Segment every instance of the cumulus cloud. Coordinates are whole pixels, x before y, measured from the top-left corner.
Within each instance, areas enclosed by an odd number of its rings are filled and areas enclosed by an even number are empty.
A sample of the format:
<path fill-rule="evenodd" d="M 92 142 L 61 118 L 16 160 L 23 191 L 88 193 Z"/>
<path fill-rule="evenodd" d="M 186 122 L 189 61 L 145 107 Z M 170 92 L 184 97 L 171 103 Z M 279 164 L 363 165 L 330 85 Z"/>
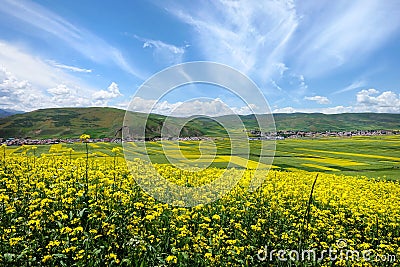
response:
<path fill-rule="evenodd" d="M 396 113 L 400 112 L 400 96 L 394 92 L 390 91 L 386 91 L 381 93 L 375 89 L 366 89 L 368 90 L 363 90 L 357 93 L 357 104 L 360 106 L 358 107 L 367 109 L 372 112 L 381 112 Z"/>
<path fill-rule="evenodd" d="M 26 88 L 26 87 L 30 87 L 30 84 L 25 80 L 19 81 L 11 72 L 7 71 L 7 69 L 1 66 L 0 71 L 0 81 L 1 79 L 0 90 L 4 93 L 9 92 Z"/>
<path fill-rule="evenodd" d="M 45 98 L 51 102 L 51 107 L 79 107 L 88 106 L 92 104 L 92 102 L 88 95 L 80 94 L 80 89 L 75 87 L 71 87 L 64 84 L 60 84 L 53 88 L 50 88 L 46 91 L 52 96 Z"/>
<path fill-rule="evenodd" d="M 42 108 L 69 107 L 100 106 L 107 105 L 110 100 L 121 95 L 117 83 L 112 83 L 107 90 L 94 91 L 95 98 L 92 97 L 92 92 L 83 90 L 78 85 L 61 83 L 47 89 L 46 88 L 42 89 L 35 84 L 33 84 L 26 80 L 18 79 L 14 74 L 3 67 L 0 67 L 0 108 L 5 109 L 11 109 L 25 111 L 30 111 Z"/>
<path fill-rule="evenodd" d="M 74 76 L 69 71 L 65 71 L 61 68 L 54 66 L 53 62 L 31 54 L 22 47 L 5 42 L 0 41 L 0 72 L 1 96 L 3 96 L 0 106 L 6 108 L 11 108 L 16 110 L 29 111 L 41 108 L 68 106 L 84 106 L 92 104 L 90 98 L 96 89 Z"/>
<path fill-rule="evenodd" d="M 51 102 L 47 104 L 51 107 L 80 107 L 92 105 L 92 101 L 90 100 L 88 95 L 78 93 L 81 91 L 79 88 L 68 86 L 64 84 L 60 84 L 55 87 L 47 89 L 47 91 L 52 97 L 46 97 L 46 101 Z"/>
<path fill-rule="evenodd" d="M 330 102 L 330 101 L 327 97 L 323 96 L 313 96 L 311 97 L 308 96 L 304 97 L 305 100 L 314 101 L 319 104 L 329 104 Z"/>
<path fill-rule="evenodd" d="M 332 114 L 347 113 L 356 112 L 353 107 L 337 106 L 333 107 L 319 108 L 301 108 L 289 107 L 277 108 L 273 110 L 273 113 L 297 113 L 295 112 L 304 113 L 317 113 Z"/>
<path fill-rule="evenodd" d="M 296 112 L 313 113 L 318 112 L 327 114 L 348 113 L 377 112 L 375 113 L 400 113 L 400 95 L 392 91 L 385 91 L 381 93 L 377 90 L 372 88 L 371 89 L 363 90 L 359 91 L 356 95 L 356 100 L 354 105 L 350 106 L 338 106 L 322 108 L 299 108 L 289 107 L 277 108 L 273 110 L 273 113 L 292 113 Z"/>
<path fill-rule="evenodd" d="M 0 98 L 1 96 L 0 108 L 19 110 L 35 109 L 39 108 L 44 107 L 45 100 L 45 95 L 41 92 L 37 92 L 27 80 L 20 80 L 16 77 L 10 72 L 4 68 L 0 68 Z"/>
<path fill-rule="evenodd" d="M 68 95 L 71 94 L 71 90 L 65 85 L 63 84 L 61 84 L 56 87 L 52 88 L 51 88 L 47 90 L 50 94 L 58 96 L 64 95 Z"/>
<path fill-rule="evenodd" d="M 299 110 L 292 107 L 286 107 L 282 108 L 277 108 L 273 110 L 273 113 L 289 113 L 302 112 L 300 111 Z"/>
<path fill-rule="evenodd" d="M 185 117 L 195 115 L 218 116 L 234 114 L 245 115 L 255 113 L 258 107 L 251 103 L 247 106 L 235 107 L 229 107 L 225 102 L 218 98 L 214 99 L 194 99 L 184 102 L 171 103 L 165 100 L 164 101 L 160 101 L 144 99 L 136 96 L 131 102 L 128 109 L 132 111 L 148 113 L 153 113 L 172 116 Z"/>
<path fill-rule="evenodd" d="M 109 87 L 105 90 L 96 91 L 93 95 L 94 103 L 97 105 L 103 106 L 107 105 L 109 101 L 122 95 L 119 90 L 118 84 L 117 84 L 114 82 L 112 82 Z"/>

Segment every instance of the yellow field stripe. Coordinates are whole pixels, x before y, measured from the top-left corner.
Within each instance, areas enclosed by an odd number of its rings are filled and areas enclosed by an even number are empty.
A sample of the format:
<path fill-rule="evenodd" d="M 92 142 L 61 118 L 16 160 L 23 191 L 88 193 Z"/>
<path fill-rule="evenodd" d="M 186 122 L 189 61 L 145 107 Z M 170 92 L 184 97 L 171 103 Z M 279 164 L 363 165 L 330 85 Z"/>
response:
<path fill-rule="evenodd" d="M 363 154 L 358 153 L 342 152 L 330 151 L 320 150 L 301 148 L 296 148 L 297 150 L 301 150 L 313 152 L 326 153 L 334 154 L 339 155 L 344 155 L 361 157 L 370 158 L 392 160 L 396 161 L 400 161 L 400 158 L 396 157 L 386 156 L 377 155 Z"/>
<path fill-rule="evenodd" d="M 93 148 L 102 148 L 98 145 L 93 143 L 89 143 L 89 146 Z"/>
<path fill-rule="evenodd" d="M 322 166 L 314 164 L 308 163 L 303 163 L 305 164 L 300 164 L 303 166 L 315 168 L 328 171 L 341 171 L 337 169 L 324 166 Z"/>
<path fill-rule="evenodd" d="M 369 164 L 354 161 L 350 160 L 333 158 L 325 157 L 318 158 L 312 157 L 307 157 L 305 158 L 301 158 L 299 159 L 305 160 L 312 161 L 320 163 L 327 163 L 339 166 L 354 166 L 367 165 Z"/>
<path fill-rule="evenodd" d="M 54 151 L 54 152 L 59 153 L 66 152 L 68 151 L 67 146 L 66 148 L 63 144 L 59 143 L 60 144 L 52 144 L 50 147 L 48 152 L 51 153 Z"/>
<path fill-rule="evenodd" d="M 95 154 L 96 156 L 105 157 L 111 157 L 111 156 L 107 154 L 102 152 L 97 151 L 92 154 Z"/>
<path fill-rule="evenodd" d="M 11 148 L 7 147 L 6 150 L 6 155 L 10 155 L 15 152 L 18 152 L 19 150 L 23 150 L 22 145 L 21 147 L 13 148 Z M 0 153 L 3 154 L 3 151 L 2 148 Z"/>
<path fill-rule="evenodd" d="M 260 163 L 256 161 L 250 160 L 237 156 L 218 156 L 219 159 L 221 159 L 221 161 L 219 160 L 213 160 L 216 162 L 232 162 L 232 163 L 245 168 L 250 169 L 263 168 L 261 169 L 275 168 L 279 168 L 278 166 L 263 164 L 265 163 Z"/>
<path fill-rule="evenodd" d="M 133 147 L 137 147 L 137 144 L 134 142 L 126 142 Z"/>

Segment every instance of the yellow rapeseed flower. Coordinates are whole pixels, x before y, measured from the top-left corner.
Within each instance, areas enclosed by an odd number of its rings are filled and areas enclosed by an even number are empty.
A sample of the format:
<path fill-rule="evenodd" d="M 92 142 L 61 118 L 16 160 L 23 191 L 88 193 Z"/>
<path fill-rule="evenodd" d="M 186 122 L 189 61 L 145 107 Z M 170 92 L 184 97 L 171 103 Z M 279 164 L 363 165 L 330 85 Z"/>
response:
<path fill-rule="evenodd" d="M 169 263 L 177 263 L 177 257 L 173 255 L 169 255 L 166 259 L 166 262 Z"/>
<path fill-rule="evenodd" d="M 45 255 L 42 260 L 43 263 L 47 262 L 48 260 L 52 259 L 52 255 Z"/>

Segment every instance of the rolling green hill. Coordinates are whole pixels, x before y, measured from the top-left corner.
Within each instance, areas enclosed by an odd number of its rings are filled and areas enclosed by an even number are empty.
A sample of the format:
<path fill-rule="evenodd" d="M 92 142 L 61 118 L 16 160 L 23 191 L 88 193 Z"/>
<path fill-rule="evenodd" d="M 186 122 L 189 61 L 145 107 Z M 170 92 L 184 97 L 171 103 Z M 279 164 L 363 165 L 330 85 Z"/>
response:
<path fill-rule="evenodd" d="M 108 108 L 53 108 L 38 110 L 22 114 L 18 114 L 0 119 L 0 137 L 30 137 L 35 138 L 58 137 L 77 137 L 84 132 L 98 137 L 114 135 L 116 130 L 121 127 L 122 119 L 124 114 L 123 110 Z"/>
<path fill-rule="evenodd" d="M 114 137 L 121 128 L 124 119 L 125 111 L 120 109 L 103 107 L 92 107 L 88 108 L 59 108 L 43 109 L 21 114 L 17 114 L 4 118 L 0 118 L 0 137 L 5 138 L 11 137 L 28 138 L 78 138 L 81 134 L 85 133 L 90 135 L 94 138 Z M 155 137 L 160 135 L 160 130 L 165 117 L 160 115 L 150 114 L 146 126 L 146 135 L 150 138 Z M 197 127 L 191 127 L 191 122 L 182 129 L 181 136 L 199 136 L 205 134 Z M 137 113 L 133 113 L 136 125 L 143 125 L 146 118 L 145 114 Z M 132 131 L 136 135 L 140 134 Z"/>
<path fill-rule="evenodd" d="M 276 123 L 276 128 L 280 130 L 293 130 L 316 131 L 341 131 L 364 130 L 378 130 L 382 129 L 389 130 L 400 130 L 400 114 L 370 113 L 358 113 L 328 114 L 316 113 L 309 114 L 301 113 L 295 113 L 293 114 L 278 114 L 274 115 Z"/>
<path fill-rule="evenodd" d="M 103 107 L 91 107 L 89 108 L 61 108 L 43 109 L 21 114 L 17 114 L 0 119 L 0 137 L 6 138 L 10 137 L 53 138 L 78 138 L 83 132 L 97 138 L 113 137 L 122 126 L 125 111 L 120 109 Z M 289 130 L 312 131 L 340 131 L 363 130 L 376 130 L 380 129 L 393 130 L 400 130 L 400 114 L 362 113 L 333 114 L 329 115 L 317 113 L 310 114 L 300 113 L 292 114 L 274 114 L 276 129 L 282 131 Z M 179 134 L 182 136 L 221 136 L 226 134 L 222 126 L 211 118 L 171 118 L 168 131 L 175 134 L 180 125 L 186 124 Z M 146 137 L 152 137 L 160 136 L 160 131 L 166 117 L 161 115 L 151 114 L 147 120 L 146 129 Z M 137 129 L 139 125 L 143 125 L 146 115 L 139 113 L 132 113 L 134 121 L 131 126 L 130 133 L 134 136 L 140 135 Z M 229 128 L 238 128 L 233 115 L 229 115 L 216 118 L 220 123 Z M 247 129 L 257 128 L 254 114 L 240 117 Z"/>

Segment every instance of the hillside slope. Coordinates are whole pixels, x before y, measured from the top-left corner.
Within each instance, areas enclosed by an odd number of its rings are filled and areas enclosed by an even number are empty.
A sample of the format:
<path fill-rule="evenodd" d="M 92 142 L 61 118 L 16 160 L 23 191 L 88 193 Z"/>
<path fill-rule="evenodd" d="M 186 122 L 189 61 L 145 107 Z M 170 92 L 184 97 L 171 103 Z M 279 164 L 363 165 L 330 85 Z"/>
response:
<path fill-rule="evenodd" d="M 89 108 L 55 108 L 38 110 L 22 114 L 18 114 L 4 118 L 0 118 L 0 137 L 6 138 L 11 137 L 28 138 L 76 138 L 84 133 L 89 134 L 94 138 L 114 137 L 121 128 L 125 114 L 124 110 L 114 108 L 102 107 L 91 107 Z M 151 138 L 159 136 L 165 116 L 150 114 L 147 120 L 146 129 L 146 137 Z M 190 123 L 181 130 L 181 136 L 200 136 L 205 134 L 197 127 L 193 127 Z M 138 113 L 134 113 L 135 124 L 142 126 L 146 118 L 145 114 Z M 134 130 L 130 131 L 136 136 L 141 135 Z"/>
<path fill-rule="evenodd" d="M 0 137 L 5 138 L 12 137 L 51 138 L 76 138 L 85 133 L 97 138 L 114 137 L 117 131 L 122 127 L 125 111 L 120 109 L 103 107 L 91 107 L 89 108 L 61 108 L 43 109 L 21 114 L 17 114 L 0 119 Z M 340 131 L 363 130 L 375 130 L 379 129 L 400 130 L 400 114 L 364 113 L 350 114 L 333 114 L 329 115 L 317 113 L 309 114 L 295 113 L 293 114 L 274 114 L 276 129 L 282 131 L 289 130 L 312 131 Z M 214 136 L 220 136 L 226 134 L 221 125 L 211 118 L 171 118 L 170 131 L 174 133 L 183 121 L 189 121 L 181 132 L 181 136 L 199 136 L 203 135 Z M 160 136 L 160 131 L 166 117 L 161 115 L 151 114 L 147 120 L 146 133 L 149 138 Z M 134 136 L 139 136 L 137 125 L 143 125 L 146 115 L 139 113 L 134 113 L 134 120 L 130 133 Z M 247 129 L 253 129 L 257 127 L 254 115 L 240 116 Z M 237 127 L 232 115 L 214 118 L 228 127 Z"/>
<path fill-rule="evenodd" d="M 53 108 L 49 109 L 42 109 L 22 114 L 18 114 L 0 119 L 0 137 L 30 137 L 35 138 L 58 137 L 76 137 L 83 133 L 87 133 L 98 137 L 102 137 L 114 135 L 115 131 L 121 127 L 124 111 L 112 108 Z"/>
<path fill-rule="evenodd" d="M 282 130 L 293 130 L 316 131 L 343 131 L 366 130 L 378 130 L 382 129 L 389 130 L 400 130 L 400 114 L 370 113 L 353 113 L 333 114 L 311 113 L 313 114 L 297 113 L 293 114 L 278 114 L 274 115 L 277 129 Z"/>

